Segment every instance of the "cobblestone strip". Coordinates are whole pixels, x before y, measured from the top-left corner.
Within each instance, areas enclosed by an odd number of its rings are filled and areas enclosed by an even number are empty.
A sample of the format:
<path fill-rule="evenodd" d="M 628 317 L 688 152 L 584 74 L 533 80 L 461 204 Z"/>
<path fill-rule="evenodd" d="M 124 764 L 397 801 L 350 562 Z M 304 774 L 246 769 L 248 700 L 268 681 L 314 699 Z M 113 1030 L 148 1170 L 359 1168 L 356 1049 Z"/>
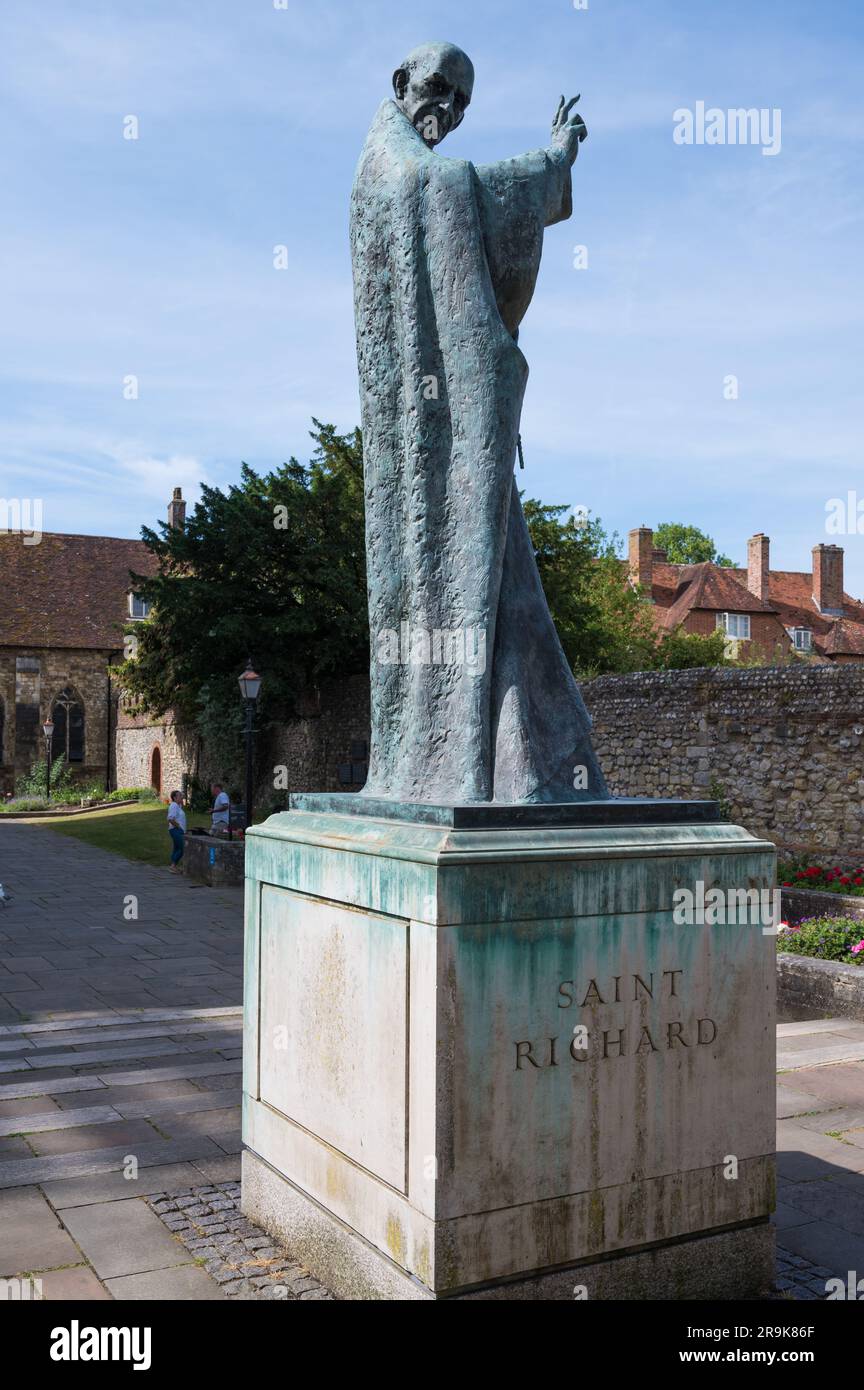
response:
<path fill-rule="evenodd" d="M 777 1276 L 775 1280 L 773 1299 L 811 1300 L 827 1300 L 826 1280 L 836 1277 L 836 1272 L 822 1266 L 814 1265 L 802 1257 L 786 1250 L 778 1242 L 777 1253 Z"/>
<path fill-rule="evenodd" d="M 331 1293 L 240 1211 L 240 1183 L 234 1182 L 187 1189 L 175 1194 L 153 1194 L 147 1200 L 152 1209 L 221 1286 L 228 1296 L 247 1299 L 334 1300 Z M 827 1299 L 826 1282 L 835 1272 L 815 1264 L 777 1245 L 777 1279 L 768 1297 L 771 1301 Z"/>
<path fill-rule="evenodd" d="M 242 1299 L 297 1300 L 333 1300 L 333 1295 L 240 1211 L 240 1183 L 230 1182 L 186 1189 L 178 1192 L 153 1194 L 146 1199 L 150 1207 L 229 1296 Z"/>

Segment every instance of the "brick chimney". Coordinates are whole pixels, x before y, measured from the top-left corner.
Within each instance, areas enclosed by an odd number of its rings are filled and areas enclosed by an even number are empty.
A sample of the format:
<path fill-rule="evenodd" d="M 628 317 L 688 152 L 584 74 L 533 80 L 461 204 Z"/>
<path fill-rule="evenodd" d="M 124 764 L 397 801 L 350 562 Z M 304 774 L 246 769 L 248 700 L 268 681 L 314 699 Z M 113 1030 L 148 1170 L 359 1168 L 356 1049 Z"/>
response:
<path fill-rule="evenodd" d="M 646 597 L 651 599 L 654 550 L 652 529 L 644 526 L 629 531 L 629 547 L 628 554 L 630 579 L 633 584 L 643 587 Z"/>
<path fill-rule="evenodd" d="M 843 548 L 835 545 L 821 543 L 813 547 L 812 554 L 813 597 L 821 613 L 838 615 L 843 613 Z"/>
<path fill-rule="evenodd" d="M 168 524 L 171 529 L 182 529 L 185 522 L 186 504 L 182 496 L 182 491 L 180 487 L 173 488 L 173 495 L 168 507 Z"/>
<path fill-rule="evenodd" d="M 769 596 L 769 558 L 770 538 L 759 532 L 748 540 L 748 560 L 747 587 L 749 591 L 759 599 L 768 600 Z"/>

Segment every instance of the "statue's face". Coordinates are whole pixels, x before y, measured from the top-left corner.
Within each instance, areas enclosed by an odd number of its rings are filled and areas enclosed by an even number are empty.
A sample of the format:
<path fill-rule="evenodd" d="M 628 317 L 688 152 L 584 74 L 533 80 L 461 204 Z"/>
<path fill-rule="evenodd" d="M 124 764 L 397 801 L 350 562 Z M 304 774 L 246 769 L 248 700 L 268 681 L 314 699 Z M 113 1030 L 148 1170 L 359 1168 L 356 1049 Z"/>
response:
<path fill-rule="evenodd" d="M 451 45 L 428 45 L 410 55 L 403 66 L 394 73 L 394 89 L 398 105 L 427 144 L 432 148 L 461 123 L 472 94 L 474 77 L 473 67 L 465 54 Z"/>

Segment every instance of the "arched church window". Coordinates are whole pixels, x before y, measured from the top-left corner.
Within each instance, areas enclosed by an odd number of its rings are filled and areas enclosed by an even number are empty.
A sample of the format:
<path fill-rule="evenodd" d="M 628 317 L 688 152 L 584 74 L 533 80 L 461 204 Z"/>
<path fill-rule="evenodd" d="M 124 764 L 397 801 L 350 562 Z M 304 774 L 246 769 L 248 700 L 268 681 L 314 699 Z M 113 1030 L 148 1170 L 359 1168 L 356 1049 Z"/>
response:
<path fill-rule="evenodd" d="M 52 707 L 52 717 L 54 724 L 52 743 L 52 760 L 65 757 L 67 764 L 84 761 L 85 716 L 83 703 L 75 690 L 69 685 L 55 698 Z"/>

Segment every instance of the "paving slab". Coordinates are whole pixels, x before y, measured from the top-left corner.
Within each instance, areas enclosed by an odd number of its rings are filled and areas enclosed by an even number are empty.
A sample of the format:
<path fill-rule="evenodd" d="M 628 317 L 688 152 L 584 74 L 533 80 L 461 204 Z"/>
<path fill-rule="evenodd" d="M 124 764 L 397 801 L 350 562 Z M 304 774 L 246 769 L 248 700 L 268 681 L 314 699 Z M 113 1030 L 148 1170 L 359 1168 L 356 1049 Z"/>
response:
<path fill-rule="evenodd" d="M 169 1115 L 161 1114 L 158 1118 L 158 1128 L 171 1139 L 178 1139 L 198 1134 L 213 1136 L 220 1144 L 223 1138 L 234 1142 L 234 1137 L 240 1133 L 240 1105 L 211 1109 L 183 1115 Z"/>
<path fill-rule="evenodd" d="M 824 1038 L 830 1038 L 831 1042 L 803 1048 L 797 1046 L 799 1039 L 793 1039 L 794 1047 L 778 1046 L 777 1053 L 777 1065 L 779 1070 L 788 1070 L 826 1064 L 836 1062 L 845 1062 L 864 1059 L 864 1042 L 850 1040 L 845 1042 L 834 1034 L 825 1034 Z"/>
<path fill-rule="evenodd" d="M 116 1061 L 128 1061 L 135 1058 L 179 1054 L 188 1050 L 186 1045 L 165 1040 L 147 1042 L 119 1047 L 108 1046 L 103 1049 L 40 1053 L 34 1052 L 27 1055 L 22 1065 L 36 1069 L 56 1067 L 82 1067 L 92 1064 L 104 1065 Z"/>
<path fill-rule="evenodd" d="M 55 1210 L 62 1211 L 68 1208 L 145 1195 L 155 1192 L 175 1192 L 201 1184 L 201 1168 L 191 1162 L 141 1167 L 136 1176 L 128 1178 L 121 1172 L 113 1172 L 87 1177 L 64 1179 L 42 1183 L 42 1190 Z M 203 1164 L 221 1165 L 223 1159 L 201 1160 Z"/>
<path fill-rule="evenodd" d="M 28 1143 L 36 1157 L 49 1157 L 58 1155 L 85 1154 L 90 1151 L 123 1145 L 127 1153 L 134 1156 L 140 1147 L 150 1145 L 159 1139 L 159 1134 L 147 1121 L 141 1119 L 130 1121 L 118 1116 L 115 1122 L 108 1124 L 100 1122 L 61 1129 L 57 1128 L 33 1133 L 27 1132 Z"/>
<path fill-rule="evenodd" d="M 836 1031 L 842 1031 L 845 1026 L 849 1026 L 850 1021 L 840 1016 L 823 1019 L 795 1022 L 778 1023 L 776 1031 L 779 1045 L 780 1040 L 809 1034 Z"/>
<path fill-rule="evenodd" d="M 192 1165 L 211 1183 L 239 1182 L 241 1175 L 241 1157 L 232 1155 L 210 1159 L 195 1159 Z"/>
<path fill-rule="evenodd" d="M 829 1177 L 832 1170 L 864 1171 L 864 1150 L 834 1138 L 804 1128 L 792 1120 L 782 1120 L 777 1125 L 777 1169 L 780 1174 L 793 1180 Z"/>
<path fill-rule="evenodd" d="M 827 1099 L 820 1100 L 811 1093 L 803 1090 L 795 1090 L 788 1086 L 777 1085 L 777 1118 L 787 1118 L 831 1109 L 834 1104 L 833 1100 Z"/>
<path fill-rule="evenodd" d="M 27 1134 L 54 1129 L 73 1128 L 85 1124 L 103 1124 L 118 1121 L 123 1118 L 118 1112 L 106 1106 L 64 1111 L 56 1107 L 51 1111 L 32 1112 L 12 1117 L 0 1117 L 0 1136 L 16 1133 Z"/>
<path fill-rule="evenodd" d="M 784 1200 L 778 1199 L 772 1219 L 779 1233 L 784 1231 L 790 1227 L 809 1223 L 813 1219 L 812 1215 L 787 1204 Z"/>
<path fill-rule="evenodd" d="M 96 1076 L 67 1076 L 50 1078 L 41 1076 L 33 1071 L 30 1078 L 13 1083 L 0 1084 L 0 1100 L 23 1097 L 53 1095 L 71 1091 L 102 1090 L 105 1084 Z"/>
<path fill-rule="evenodd" d="M 58 1110 L 59 1108 L 51 1098 L 41 1096 L 31 1097 L 0 1101 L 0 1117 L 5 1120 L 10 1118 L 27 1116 L 37 1114 L 47 1114 L 51 1109 Z"/>
<path fill-rule="evenodd" d="M 116 1103 L 118 1112 L 127 1118 L 146 1117 L 159 1118 L 158 1128 L 163 1132 L 170 1132 L 170 1126 L 165 1123 L 165 1118 L 170 1116 L 195 1115 L 205 1112 L 218 1112 L 227 1107 L 235 1107 L 240 1105 L 242 1098 L 242 1091 L 238 1086 L 230 1090 L 211 1093 L 199 1092 L 194 1095 L 188 1095 L 173 1099 L 140 1100 Z"/>
<path fill-rule="evenodd" d="M 166 1269 L 190 1261 L 187 1253 L 140 1197 L 65 1209 L 63 1216 L 64 1224 L 99 1277 L 106 1280 L 120 1276 Z"/>
<path fill-rule="evenodd" d="M 159 1080 L 193 1079 L 218 1075 L 236 1075 L 242 1072 L 242 1062 L 235 1059 L 224 1060 L 218 1062 L 202 1063 L 191 1062 L 189 1064 L 175 1067 L 157 1068 L 150 1070 L 100 1074 L 105 1083 L 115 1086 L 145 1084 Z"/>
<path fill-rule="evenodd" d="M 846 1131 L 864 1130 L 864 1106 L 853 1106 L 839 1107 L 835 1107 L 818 1110 L 814 1113 L 799 1114 L 794 1117 L 795 1123 L 804 1128 L 826 1134 L 836 1131 L 840 1131 L 847 1142 L 852 1142 L 852 1135 Z"/>
<path fill-rule="evenodd" d="M 135 1100 L 145 1102 L 149 1100 L 189 1097 L 204 1094 L 193 1082 L 184 1080 L 175 1080 L 167 1082 L 146 1083 L 136 1086 L 104 1086 L 95 1094 L 80 1096 L 73 1091 L 65 1092 L 56 1096 L 54 1103 L 61 1109 L 69 1108 L 73 1109 L 81 1107 L 87 1100 L 107 1105 L 119 1110 L 121 1105 Z"/>
<path fill-rule="evenodd" d="M 16 1158 L 0 1162 L 0 1189 L 46 1183 L 64 1178 L 81 1177 L 122 1170 L 130 1157 L 128 1146 L 121 1145 L 91 1151 L 46 1157 Z M 225 1152 L 210 1138 L 203 1136 L 175 1141 L 162 1140 L 146 1145 L 137 1145 L 132 1156 L 137 1161 L 139 1168 L 220 1156 Z"/>
<path fill-rule="evenodd" d="M 216 1144 L 228 1155 L 241 1155 L 243 1147 L 241 1129 L 228 1132 L 214 1132 L 211 1136 Z M 864 1155 L 864 1149 L 861 1154 Z"/>
<path fill-rule="evenodd" d="M 111 1301 L 111 1296 L 90 1267 L 85 1264 L 77 1267 L 40 1273 L 36 1276 L 42 1281 L 42 1295 L 44 1300 L 65 1302 L 72 1301 Z"/>
<path fill-rule="evenodd" d="M 26 1140 L 19 1134 L 0 1138 L 0 1158 L 27 1157 L 33 1152 Z"/>
<path fill-rule="evenodd" d="M 783 1230 L 783 1246 L 819 1266 L 831 1270 L 833 1276 L 845 1279 L 849 1270 L 864 1271 L 864 1237 L 850 1233 L 834 1223 L 818 1220 Z"/>
<path fill-rule="evenodd" d="M 113 1298 L 119 1301 L 133 1300 L 138 1301 L 197 1301 L 208 1300 L 227 1301 L 227 1295 L 205 1269 L 192 1263 L 178 1268 L 163 1270 L 157 1273 L 141 1274 L 109 1279 L 106 1284 Z"/>
<path fill-rule="evenodd" d="M 864 1190 L 855 1190 L 827 1180 L 817 1181 L 807 1181 L 786 1186 L 783 1192 L 783 1203 L 812 1219 L 828 1221 L 846 1230 L 849 1234 L 864 1237 Z"/>
<path fill-rule="evenodd" d="M 64 1265 L 81 1263 L 81 1253 L 52 1210 L 44 1196 L 36 1188 L 29 1187 L 0 1193 L 0 1276 L 4 1277 Z"/>

